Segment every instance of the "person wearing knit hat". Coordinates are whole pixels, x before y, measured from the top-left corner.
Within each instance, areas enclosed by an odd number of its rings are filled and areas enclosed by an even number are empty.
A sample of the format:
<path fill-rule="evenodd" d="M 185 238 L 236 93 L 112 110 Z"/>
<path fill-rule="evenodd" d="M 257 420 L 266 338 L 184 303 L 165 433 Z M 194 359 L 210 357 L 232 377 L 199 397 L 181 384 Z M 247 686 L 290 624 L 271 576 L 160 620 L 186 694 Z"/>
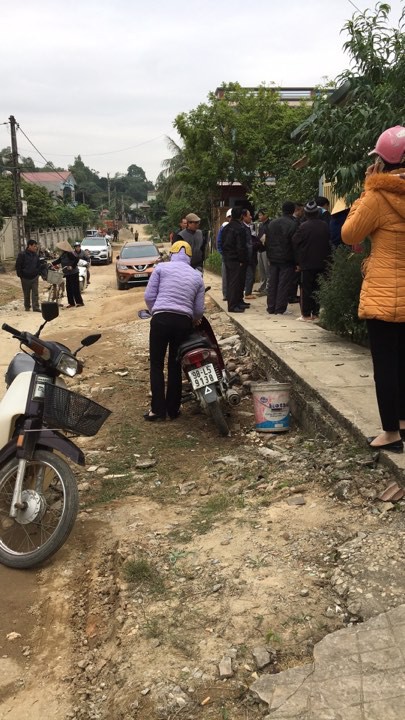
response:
<path fill-rule="evenodd" d="M 61 252 L 60 256 L 51 263 L 53 267 L 60 265 L 62 269 L 66 282 L 66 290 L 68 301 L 67 307 L 70 308 L 84 305 L 80 291 L 78 263 L 80 258 L 78 254 L 74 252 L 72 247 L 68 241 L 65 240 L 57 243 L 56 248 L 62 251 Z"/>
<path fill-rule="evenodd" d="M 292 238 L 295 258 L 301 272 L 301 321 L 310 321 L 318 319 L 320 309 L 317 294 L 320 278 L 325 272 L 332 253 L 328 224 L 321 219 L 318 205 L 315 200 L 311 200 L 304 206 L 305 220 L 299 227 Z"/>

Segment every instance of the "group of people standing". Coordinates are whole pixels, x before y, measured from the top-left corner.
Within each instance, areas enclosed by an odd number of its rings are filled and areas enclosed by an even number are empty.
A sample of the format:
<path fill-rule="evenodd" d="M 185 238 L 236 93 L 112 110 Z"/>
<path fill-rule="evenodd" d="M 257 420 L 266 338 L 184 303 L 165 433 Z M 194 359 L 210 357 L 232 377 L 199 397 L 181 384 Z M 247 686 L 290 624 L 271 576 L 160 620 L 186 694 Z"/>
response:
<path fill-rule="evenodd" d="M 41 251 L 36 240 L 30 238 L 25 249 L 18 254 L 15 266 L 16 274 L 20 278 L 24 301 L 24 310 L 29 311 L 40 312 L 39 297 L 39 276 L 46 280 L 47 272 L 47 259 Z M 52 268 L 61 267 L 66 284 L 66 291 L 68 302 L 67 308 L 84 305 L 80 289 L 78 263 L 82 259 L 90 264 L 90 257 L 81 247 L 81 243 L 77 241 L 73 247 L 67 240 L 57 243 L 56 248 L 59 252 L 58 257 L 52 260 L 50 264 Z M 90 273 L 88 264 L 87 269 L 87 283 L 90 283 Z"/>
<path fill-rule="evenodd" d="M 259 267 L 261 285 L 257 294 L 267 294 L 267 311 L 271 314 L 289 314 L 288 303 L 301 301 L 302 320 L 309 321 L 318 318 L 319 306 L 316 293 L 319 283 L 319 278 L 325 271 L 332 252 L 328 220 L 331 215 L 319 205 L 319 201 L 311 200 L 305 205 L 288 201 L 283 204 L 281 216 L 271 221 L 265 209 L 259 209 L 258 216 L 260 223 L 257 235 L 251 230 L 252 218 L 250 210 L 235 207 L 227 211 L 227 219 L 220 229 L 217 240 L 217 247 L 223 257 L 222 282 L 223 295 L 228 304 L 228 311 L 232 313 L 243 313 L 250 305 L 246 300 L 255 299 L 252 293 L 257 264 Z M 301 286 L 300 298 L 297 297 L 297 285 Z"/>

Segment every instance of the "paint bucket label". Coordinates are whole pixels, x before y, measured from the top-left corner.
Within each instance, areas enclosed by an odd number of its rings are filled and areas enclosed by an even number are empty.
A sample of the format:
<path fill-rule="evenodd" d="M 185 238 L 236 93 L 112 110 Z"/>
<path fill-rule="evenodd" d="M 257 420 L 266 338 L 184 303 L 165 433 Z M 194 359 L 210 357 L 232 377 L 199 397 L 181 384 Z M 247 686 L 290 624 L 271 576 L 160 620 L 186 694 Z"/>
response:
<path fill-rule="evenodd" d="M 256 427 L 256 431 L 269 432 L 286 432 L 289 428 L 289 395 L 290 385 L 287 383 L 253 383 L 252 388 Z"/>

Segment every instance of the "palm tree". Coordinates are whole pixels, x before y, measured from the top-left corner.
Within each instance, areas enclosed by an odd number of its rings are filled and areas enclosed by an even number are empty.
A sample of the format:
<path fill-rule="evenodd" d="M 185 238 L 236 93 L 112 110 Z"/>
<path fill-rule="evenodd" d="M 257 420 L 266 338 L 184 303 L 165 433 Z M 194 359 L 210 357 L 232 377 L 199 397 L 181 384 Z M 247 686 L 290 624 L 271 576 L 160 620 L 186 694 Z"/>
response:
<path fill-rule="evenodd" d="M 172 157 L 165 159 L 162 163 L 163 169 L 158 178 L 158 189 L 160 193 L 165 200 L 172 196 L 181 196 L 182 182 L 180 181 L 179 174 L 189 170 L 189 168 L 186 163 L 185 154 L 185 149 L 180 146 L 171 138 L 166 135 L 167 146 L 172 153 Z"/>

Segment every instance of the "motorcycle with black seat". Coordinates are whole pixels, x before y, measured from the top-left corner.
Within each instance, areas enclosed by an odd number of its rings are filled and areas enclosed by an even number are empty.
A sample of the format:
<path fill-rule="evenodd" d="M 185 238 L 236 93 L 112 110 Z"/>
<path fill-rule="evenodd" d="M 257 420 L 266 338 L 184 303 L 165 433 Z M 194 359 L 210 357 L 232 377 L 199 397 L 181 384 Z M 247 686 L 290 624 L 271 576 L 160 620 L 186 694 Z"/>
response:
<path fill-rule="evenodd" d="M 75 523 L 79 504 L 77 481 L 65 457 L 80 465 L 85 465 L 85 458 L 81 449 L 65 434 L 93 436 L 97 433 L 111 412 L 92 400 L 69 390 L 61 376 L 74 377 L 82 372 L 84 365 L 76 356 L 80 350 L 100 340 L 101 334 L 89 335 L 82 340 L 79 348 L 73 352 L 67 347 L 57 342 L 39 339 L 44 326 L 59 315 L 58 303 L 45 302 L 41 308 L 44 321 L 35 334 L 16 329 L 7 324 L 1 326 L 19 342 L 21 349 L 10 362 L 5 377 L 7 390 L 0 403 L 0 563 L 15 568 L 30 568 L 38 565 L 56 553 L 66 541 Z"/>
<path fill-rule="evenodd" d="M 230 431 L 224 412 L 224 404 L 234 406 L 240 403 L 242 397 L 232 386 L 238 381 L 238 377 L 230 377 L 225 365 L 223 357 L 214 332 L 206 316 L 203 317 L 200 323 L 179 347 L 177 357 L 181 364 L 184 374 L 188 381 L 188 390 L 182 395 L 182 403 L 194 400 L 199 403 L 204 412 L 211 417 L 221 435 L 228 436 Z M 152 317 L 148 310 L 140 310 L 137 315 L 143 319 Z"/>

